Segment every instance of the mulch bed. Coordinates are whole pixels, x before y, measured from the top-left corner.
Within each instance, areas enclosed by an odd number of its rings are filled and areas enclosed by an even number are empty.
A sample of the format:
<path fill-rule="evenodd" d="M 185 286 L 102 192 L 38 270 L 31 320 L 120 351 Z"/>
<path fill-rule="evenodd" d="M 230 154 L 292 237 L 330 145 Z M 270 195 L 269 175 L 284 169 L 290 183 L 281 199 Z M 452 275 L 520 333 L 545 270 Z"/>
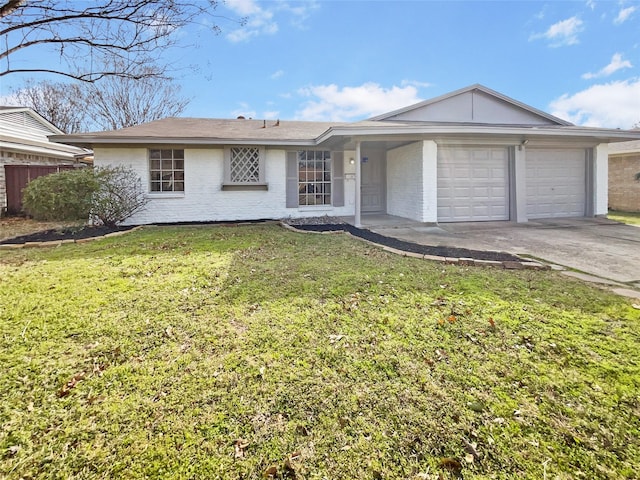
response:
<path fill-rule="evenodd" d="M 482 251 L 451 247 L 423 245 L 405 241 L 381 235 L 373 232 L 369 230 L 355 227 L 349 224 L 292 224 L 291 227 L 301 230 L 319 232 L 346 231 L 352 235 L 375 243 L 399 250 L 415 253 L 445 257 L 458 258 L 470 258 L 478 260 L 502 261 L 513 261 L 517 262 L 523 260 L 516 256 L 505 252 Z"/>
<path fill-rule="evenodd" d="M 22 244 L 28 242 L 42 242 L 66 240 L 70 239 L 75 240 L 103 236 L 110 233 L 129 230 L 134 226 L 120 226 L 115 228 L 104 226 L 86 226 L 79 229 L 68 228 L 59 230 L 55 229 L 47 230 L 0 241 L 0 244 Z"/>
<path fill-rule="evenodd" d="M 478 260 L 505 261 L 522 261 L 519 257 L 504 252 L 482 251 L 451 247 L 422 245 L 381 235 L 366 229 L 359 228 L 345 223 L 296 224 L 290 223 L 291 227 L 299 230 L 319 232 L 345 231 L 355 236 L 377 244 L 408 252 L 445 257 L 458 258 L 470 258 Z M 75 240 L 103 236 L 110 233 L 131 230 L 134 226 L 121 226 L 113 228 L 104 226 L 86 226 L 80 229 L 69 228 L 60 230 L 52 229 L 0 241 L 0 244 L 22 244 L 28 242 L 43 242 L 67 240 L 71 239 Z M 186 222 L 183 224 L 191 224 L 194 222 Z"/>

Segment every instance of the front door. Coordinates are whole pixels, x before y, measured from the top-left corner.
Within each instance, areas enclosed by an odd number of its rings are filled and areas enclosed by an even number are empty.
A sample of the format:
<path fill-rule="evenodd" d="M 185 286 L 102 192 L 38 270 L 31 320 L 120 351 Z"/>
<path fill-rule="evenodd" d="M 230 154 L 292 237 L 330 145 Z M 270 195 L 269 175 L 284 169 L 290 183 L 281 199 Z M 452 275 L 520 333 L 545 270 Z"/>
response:
<path fill-rule="evenodd" d="M 381 149 L 369 149 L 363 148 L 362 153 L 361 176 L 361 210 L 363 213 L 386 212 L 386 200 L 385 196 L 386 184 L 386 159 L 385 151 Z"/>

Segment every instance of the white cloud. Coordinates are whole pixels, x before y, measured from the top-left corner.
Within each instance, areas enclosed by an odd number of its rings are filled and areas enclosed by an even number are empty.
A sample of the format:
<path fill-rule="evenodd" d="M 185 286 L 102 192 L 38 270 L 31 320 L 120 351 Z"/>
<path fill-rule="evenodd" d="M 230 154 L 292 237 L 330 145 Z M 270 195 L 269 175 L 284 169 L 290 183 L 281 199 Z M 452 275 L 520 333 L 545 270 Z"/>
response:
<path fill-rule="evenodd" d="M 299 94 L 313 99 L 307 101 L 302 109 L 296 113 L 296 117 L 302 120 L 327 121 L 351 121 L 398 109 L 422 101 L 417 95 L 417 88 L 412 85 L 401 87 L 396 86 L 386 89 L 375 83 L 370 82 L 354 87 L 339 87 L 335 84 L 310 86 L 299 90 Z"/>
<path fill-rule="evenodd" d="M 586 73 L 582 75 L 582 79 L 589 79 L 609 76 L 619 70 L 626 68 L 630 68 L 633 66 L 630 61 L 626 60 L 622 60 L 622 56 L 619 52 L 613 55 L 610 63 L 597 72 L 593 73 Z"/>
<path fill-rule="evenodd" d="M 276 14 L 281 21 L 283 16 L 287 16 L 290 23 L 298 28 L 304 28 L 304 21 L 310 17 L 313 12 L 319 8 L 319 4 L 314 0 L 292 5 L 286 1 L 266 2 L 262 5 L 256 0 L 225 0 L 224 6 L 238 16 L 243 18 L 246 23 L 226 35 L 227 39 L 234 43 L 245 42 L 261 35 L 273 35 L 279 31 L 279 23 L 276 19 Z"/>
<path fill-rule="evenodd" d="M 305 28 L 305 22 L 311 15 L 314 11 L 320 8 L 320 6 L 318 2 L 314 0 L 308 0 L 304 2 L 297 2 L 293 5 L 288 2 L 282 1 L 278 3 L 278 10 L 290 13 L 292 17 L 291 20 L 291 24 L 301 29 Z"/>
<path fill-rule="evenodd" d="M 596 4 L 594 0 L 587 0 L 586 5 L 592 10 L 594 10 Z"/>
<path fill-rule="evenodd" d="M 633 6 L 632 6 L 625 8 L 621 9 L 617 16 L 614 20 L 614 24 L 618 25 L 624 23 L 637 9 L 637 7 Z"/>
<path fill-rule="evenodd" d="M 232 114 L 232 118 L 236 118 L 240 116 L 248 119 L 251 118 L 256 118 L 257 115 L 255 110 L 251 109 L 249 105 L 245 102 L 240 102 L 240 108 L 233 111 Z"/>
<path fill-rule="evenodd" d="M 577 34 L 583 30 L 583 21 L 576 16 L 563 20 L 552 25 L 543 33 L 534 34 L 530 36 L 529 40 L 545 39 L 551 42 L 550 46 L 555 47 L 571 45 L 579 43 Z"/>
<path fill-rule="evenodd" d="M 571 95 L 565 94 L 551 103 L 550 108 L 553 115 L 570 121 L 579 125 L 595 127 L 616 128 L 630 128 L 640 120 L 640 78 L 630 79 L 630 80 L 594 85 L 584 90 Z"/>
<path fill-rule="evenodd" d="M 420 88 L 425 88 L 433 86 L 433 84 L 426 82 L 417 81 L 411 80 L 402 80 L 401 82 L 401 86 L 414 86 Z"/>
<path fill-rule="evenodd" d="M 278 70 L 276 71 L 270 75 L 270 78 L 275 80 L 283 76 L 285 72 L 282 70 Z"/>
<path fill-rule="evenodd" d="M 264 34 L 275 34 L 278 30 L 278 25 L 275 21 L 273 11 L 260 7 L 255 0 L 226 0 L 225 6 L 231 10 L 236 14 L 246 18 L 246 24 L 227 34 L 227 38 L 232 42 L 236 43 L 250 40 L 252 38 Z"/>
<path fill-rule="evenodd" d="M 278 119 L 279 117 L 279 111 L 264 111 L 263 114 L 263 118 L 269 120 Z"/>

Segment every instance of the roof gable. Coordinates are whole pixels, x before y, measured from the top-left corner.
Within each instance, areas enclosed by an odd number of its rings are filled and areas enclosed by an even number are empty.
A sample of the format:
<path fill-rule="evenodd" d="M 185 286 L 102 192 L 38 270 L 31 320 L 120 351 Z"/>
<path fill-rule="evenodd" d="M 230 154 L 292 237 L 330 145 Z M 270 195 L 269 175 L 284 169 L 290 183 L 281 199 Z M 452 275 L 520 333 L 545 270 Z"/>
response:
<path fill-rule="evenodd" d="M 0 125 L 5 133 L 18 138 L 25 138 L 43 140 L 49 135 L 59 134 L 63 134 L 63 132 L 30 108 L 20 107 L 2 107 L 0 110 Z"/>
<path fill-rule="evenodd" d="M 571 125 L 570 123 L 505 96 L 481 85 L 477 84 L 454 92 L 401 109 L 378 116 L 370 119 L 376 121 L 432 122 L 487 124 L 506 125 Z"/>

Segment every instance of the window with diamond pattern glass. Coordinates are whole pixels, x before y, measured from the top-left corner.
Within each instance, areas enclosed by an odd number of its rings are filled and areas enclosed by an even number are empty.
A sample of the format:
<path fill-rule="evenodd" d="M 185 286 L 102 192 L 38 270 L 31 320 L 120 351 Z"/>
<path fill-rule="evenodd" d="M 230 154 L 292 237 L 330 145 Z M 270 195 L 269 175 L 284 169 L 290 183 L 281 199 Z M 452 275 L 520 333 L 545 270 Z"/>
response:
<path fill-rule="evenodd" d="M 230 181 L 233 183 L 255 183 L 259 182 L 260 176 L 260 156 L 258 147 L 231 147 L 230 170 Z"/>

